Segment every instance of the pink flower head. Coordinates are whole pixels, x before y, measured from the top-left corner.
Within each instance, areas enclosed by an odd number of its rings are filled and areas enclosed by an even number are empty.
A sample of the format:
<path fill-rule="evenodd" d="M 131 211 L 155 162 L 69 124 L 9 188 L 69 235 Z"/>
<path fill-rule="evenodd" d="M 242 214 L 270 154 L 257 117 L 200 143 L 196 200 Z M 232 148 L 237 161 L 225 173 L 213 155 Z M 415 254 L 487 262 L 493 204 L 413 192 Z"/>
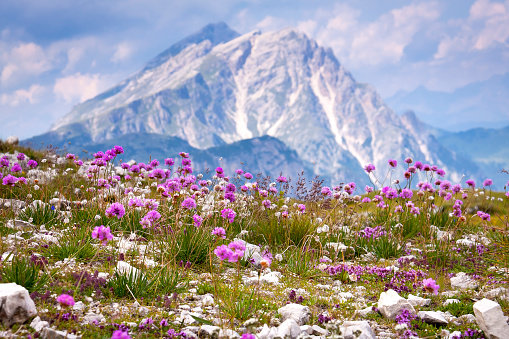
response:
<path fill-rule="evenodd" d="M 235 173 L 240 176 L 241 175 L 245 172 L 241 169 L 237 169 L 236 171 L 235 169 Z"/>
<path fill-rule="evenodd" d="M 236 212 L 229 208 L 228 208 L 221 210 L 221 214 L 222 218 L 227 219 L 228 219 L 229 223 L 231 223 L 233 222 L 235 217 L 236 217 Z"/>
<path fill-rule="evenodd" d="M 438 290 L 440 287 L 437 283 L 436 285 L 436 281 L 431 278 L 427 278 L 429 279 L 424 279 L 422 283 L 424 288 L 427 292 L 434 293 L 432 294 L 436 295 L 438 294 Z"/>
<path fill-rule="evenodd" d="M 477 214 L 482 220 L 487 221 L 491 221 L 491 219 L 490 214 L 480 211 L 478 211 Z"/>
<path fill-rule="evenodd" d="M 248 180 L 252 179 L 253 177 L 253 175 L 251 173 L 247 172 L 244 174 L 244 178 Z"/>
<path fill-rule="evenodd" d="M 407 157 L 404 161 L 406 162 L 404 163 L 411 164 L 413 163 L 413 159 L 411 157 Z"/>
<path fill-rule="evenodd" d="M 62 294 L 56 298 L 57 302 L 59 302 L 62 307 L 66 307 L 73 306 L 75 303 L 74 298 L 71 296 L 67 294 Z"/>
<path fill-rule="evenodd" d="M 174 165 L 175 162 L 173 158 L 166 158 L 164 161 L 165 165 L 169 166 L 169 167 L 173 165 Z"/>
<path fill-rule="evenodd" d="M 300 212 L 303 213 L 305 212 L 306 208 L 307 207 L 303 204 L 298 204 L 298 206 L 297 206 Z"/>
<path fill-rule="evenodd" d="M 69 153 L 66 154 L 66 159 L 73 160 L 75 159 L 75 154 Z"/>
<path fill-rule="evenodd" d="M 3 176 L 2 184 L 5 185 L 11 186 L 15 186 L 15 185 L 18 180 L 19 179 L 9 174 L 4 177 Z"/>
<path fill-rule="evenodd" d="M 181 152 L 178 154 L 183 158 L 188 158 L 189 157 L 189 153 Z"/>
<path fill-rule="evenodd" d="M 509 192 L 506 192 L 505 195 L 509 200 Z"/>
<path fill-rule="evenodd" d="M 220 245 L 222 246 L 218 246 L 214 251 L 214 252 L 219 259 L 223 261 L 224 260 L 228 259 L 231 255 L 232 252 L 230 248 L 226 245 Z"/>
<path fill-rule="evenodd" d="M 104 225 L 100 225 L 102 226 L 95 227 L 92 233 L 92 238 L 101 240 L 103 245 L 105 245 L 108 241 L 113 239 L 113 236 L 110 230 L 110 227 L 105 227 Z"/>
<path fill-rule="evenodd" d="M 11 171 L 12 172 L 21 172 L 22 170 L 22 169 L 19 163 L 16 163 L 12 166 Z"/>
<path fill-rule="evenodd" d="M 226 237 L 226 232 L 224 228 L 222 227 L 216 227 L 211 233 L 211 234 L 223 239 L 227 238 Z"/>
<path fill-rule="evenodd" d="M 25 155 L 24 153 L 20 153 L 17 155 L 17 159 L 21 161 L 25 160 Z"/>
<path fill-rule="evenodd" d="M 109 208 L 105 211 L 106 216 L 111 218 L 112 217 L 116 217 L 119 219 L 121 219 L 125 214 L 125 210 L 124 206 L 120 203 L 114 202 L 116 203 L 111 204 Z"/>
<path fill-rule="evenodd" d="M 127 331 L 117 330 L 113 332 L 111 339 L 131 339 L 131 338 Z"/>
<path fill-rule="evenodd" d="M 268 209 L 268 207 L 269 209 L 271 205 L 271 201 L 269 200 L 263 200 L 262 203 L 263 206 Z"/>
<path fill-rule="evenodd" d="M 483 186 L 491 186 L 493 183 L 494 182 L 490 179 L 485 179 L 483 183 Z"/>
<path fill-rule="evenodd" d="M 279 176 L 276 180 L 277 182 L 282 183 L 287 183 L 288 181 L 288 179 L 287 178 L 283 176 Z"/>
<path fill-rule="evenodd" d="M 181 206 L 185 209 L 192 209 L 196 208 L 196 201 L 192 198 L 188 197 L 182 202 Z"/>
<path fill-rule="evenodd" d="M 203 221 L 203 218 L 200 216 L 196 214 L 194 215 L 193 216 L 193 220 L 195 227 L 200 227 Z"/>
<path fill-rule="evenodd" d="M 370 173 L 374 171 L 376 169 L 374 165 L 373 164 L 369 164 L 365 166 L 364 165 L 364 170 L 368 173 Z"/>
<path fill-rule="evenodd" d="M 389 159 L 388 162 L 389 165 L 394 168 L 397 167 L 397 160 L 391 159 Z"/>
<path fill-rule="evenodd" d="M 37 167 L 38 164 L 37 161 L 31 159 L 31 161 L 30 159 L 27 163 L 28 167 L 32 168 L 32 169 L 36 167 Z"/>

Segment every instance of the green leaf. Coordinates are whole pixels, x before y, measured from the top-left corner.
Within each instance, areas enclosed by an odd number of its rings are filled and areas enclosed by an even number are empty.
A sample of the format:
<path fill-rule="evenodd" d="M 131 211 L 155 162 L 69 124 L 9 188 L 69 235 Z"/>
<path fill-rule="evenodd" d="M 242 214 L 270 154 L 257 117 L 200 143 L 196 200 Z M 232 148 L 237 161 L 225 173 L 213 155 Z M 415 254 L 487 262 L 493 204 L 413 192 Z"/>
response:
<path fill-rule="evenodd" d="M 207 325 L 215 326 L 214 325 L 211 321 L 209 321 L 192 315 L 190 315 L 192 318 L 200 323 Z"/>

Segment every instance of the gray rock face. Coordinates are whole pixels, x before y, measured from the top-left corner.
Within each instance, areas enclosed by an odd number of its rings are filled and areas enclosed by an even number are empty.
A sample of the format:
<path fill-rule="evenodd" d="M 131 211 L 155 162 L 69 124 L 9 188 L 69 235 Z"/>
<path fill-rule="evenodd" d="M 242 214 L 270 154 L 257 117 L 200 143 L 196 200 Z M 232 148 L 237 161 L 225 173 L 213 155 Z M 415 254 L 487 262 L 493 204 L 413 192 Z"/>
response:
<path fill-rule="evenodd" d="M 345 339 L 376 339 L 375 333 L 367 321 L 345 321 L 341 327 L 341 331 L 343 334 Z"/>
<path fill-rule="evenodd" d="M 302 331 L 298 323 L 293 319 L 287 319 L 279 326 L 277 332 L 279 337 L 284 338 L 293 338 L 291 339 L 297 338 Z"/>
<path fill-rule="evenodd" d="M 456 276 L 451 278 L 450 281 L 451 281 L 451 285 L 453 288 L 464 289 L 475 289 L 478 287 L 478 283 L 474 280 L 470 278 L 467 274 L 463 272 L 460 272 L 456 274 Z"/>
<path fill-rule="evenodd" d="M 49 327 L 49 322 L 45 321 L 42 321 L 39 316 L 38 316 L 34 318 L 30 324 L 30 328 L 31 327 L 36 331 L 38 332 L 42 330 L 43 328 L 48 327 Z"/>
<path fill-rule="evenodd" d="M 509 326 L 506 321 L 504 315 L 500 306 L 497 302 L 492 301 L 488 299 L 482 299 L 473 305 L 474 312 L 476 319 L 478 325 L 490 339 L 505 339 L 509 338 Z"/>
<path fill-rule="evenodd" d="M 283 322 L 288 319 L 292 319 L 296 321 L 299 326 L 304 325 L 309 321 L 311 313 L 308 306 L 304 306 L 299 304 L 292 303 L 278 309 L 279 314 L 281 314 Z"/>
<path fill-rule="evenodd" d="M 394 320 L 396 316 L 406 309 L 412 314 L 416 313 L 414 308 L 409 302 L 409 301 L 402 297 L 394 290 L 391 289 L 386 292 L 382 292 L 379 299 L 377 307 L 380 311 L 383 316 L 389 319 Z"/>
<path fill-rule="evenodd" d="M 36 315 L 37 311 L 34 302 L 30 297 L 27 289 L 14 283 L 5 283 L 0 285 L 0 319 L 4 326 L 8 327 L 15 323 L 23 323 L 30 318 Z"/>
<path fill-rule="evenodd" d="M 448 324 L 448 322 L 441 313 L 432 311 L 421 311 L 417 313 L 417 316 L 425 322 L 431 324 L 444 325 Z"/>

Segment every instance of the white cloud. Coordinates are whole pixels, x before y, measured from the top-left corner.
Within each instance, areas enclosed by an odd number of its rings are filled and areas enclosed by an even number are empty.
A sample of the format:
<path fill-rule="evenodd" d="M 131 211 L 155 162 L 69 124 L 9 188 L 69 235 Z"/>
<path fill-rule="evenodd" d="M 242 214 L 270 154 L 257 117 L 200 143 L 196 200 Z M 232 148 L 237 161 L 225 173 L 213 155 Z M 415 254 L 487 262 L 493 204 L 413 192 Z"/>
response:
<path fill-rule="evenodd" d="M 111 59 L 111 61 L 116 63 L 120 62 L 128 58 L 132 55 L 133 50 L 132 46 L 128 43 L 124 42 L 117 45 L 114 53 Z"/>
<path fill-rule="evenodd" d="M 382 15 L 374 21 L 367 24 L 360 22 L 360 12 L 344 4 L 337 6 L 332 17 L 327 20 L 325 25 L 320 27 L 316 34 L 317 38 L 321 43 L 331 46 L 339 55 L 341 59 L 354 66 L 367 65 L 393 64 L 399 62 L 404 55 L 404 50 L 412 41 L 416 33 L 440 17 L 439 5 L 435 2 L 412 3 L 410 5 L 395 9 Z"/>
<path fill-rule="evenodd" d="M 276 31 L 282 29 L 286 27 L 291 26 L 291 22 L 285 19 L 269 15 L 254 25 L 254 26 L 264 32 Z"/>
<path fill-rule="evenodd" d="M 68 103 L 75 103 L 82 102 L 95 96 L 106 89 L 112 84 L 109 78 L 99 74 L 81 74 L 79 72 L 73 75 L 56 79 L 53 91 L 57 98 Z"/>
<path fill-rule="evenodd" d="M 491 48 L 497 43 L 506 45 L 509 38 L 509 0 L 504 3 L 498 2 L 492 2 L 488 0 L 478 0 L 470 7 L 469 17 L 465 19 L 451 21 L 449 25 L 458 27 L 455 34 L 446 35 L 440 42 L 435 58 L 440 59 L 450 57 L 454 57 L 458 54 L 475 51 L 484 50 Z"/>
<path fill-rule="evenodd" d="M 37 84 L 33 84 L 27 89 L 19 89 L 10 94 L 4 93 L 0 95 L 0 105 L 6 105 L 14 107 L 24 103 L 33 104 L 38 103 L 41 97 L 45 90 L 43 86 Z"/>
<path fill-rule="evenodd" d="M 20 43 L 9 52 L 3 54 L 3 65 L 0 77 L 3 84 L 10 82 L 18 75 L 38 75 L 52 68 L 51 62 L 46 53 L 42 47 L 32 42 L 28 43 Z"/>

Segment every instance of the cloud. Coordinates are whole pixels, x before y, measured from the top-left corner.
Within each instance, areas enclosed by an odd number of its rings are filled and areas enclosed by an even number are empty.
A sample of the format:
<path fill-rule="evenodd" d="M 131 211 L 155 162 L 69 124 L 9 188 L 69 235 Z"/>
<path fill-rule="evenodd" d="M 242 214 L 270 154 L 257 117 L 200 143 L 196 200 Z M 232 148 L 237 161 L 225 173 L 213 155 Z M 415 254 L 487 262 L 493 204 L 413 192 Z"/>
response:
<path fill-rule="evenodd" d="M 67 103 L 76 103 L 84 101 L 94 97 L 101 92 L 107 89 L 112 83 L 108 77 L 100 74 L 81 74 L 79 72 L 73 75 L 56 79 L 53 91 L 57 98 Z"/>
<path fill-rule="evenodd" d="M 369 65 L 393 64 L 400 61 L 404 55 L 404 50 L 413 40 L 415 34 L 440 17 L 439 5 L 435 2 L 426 2 L 424 3 L 414 3 L 400 8 L 394 9 L 380 16 L 372 22 L 364 23 L 360 21 L 361 12 L 344 4 L 337 6 L 332 16 L 317 30 L 316 36 L 320 43 L 329 45 L 339 54 L 341 59 L 353 66 Z"/>
<path fill-rule="evenodd" d="M 41 97 L 45 90 L 43 86 L 37 84 L 33 84 L 27 89 L 19 89 L 10 94 L 4 93 L 0 95 L 0 105 L 6 105 L 14 107 L 24 103 L 33 104 L 38 103 Z"/>
<path fill-rule="evenodd" d="M 275 16 L 268 15 L 263 19 L 255 24 L 255 27 L 259 29 L 264 32 L 276 31 L 282 29 L 286 27 L 291 26 L 291 21 L 278 17 L 273 17 Z"/>
<path fill-rule="evenodd" d="M 491 2 L 488 0 L 477 0 L 471 7 L 469 13 L 469 18 L 452 21 L 448 25 L 458 28 L 453 33 L 446 35 L 440 42 L 435 57 L 437 60 L 455 56 L 463 53 L 484 50 L 491 48 L 498 44 L 506 45 L 509 38 L 509 0 L 504 3 L 498 2 Z"/>
<path fill-rule="evenodd" d="M 132 55 L 133 49 L 133 48 L 129 43 L 125 42 L 118 44 L 114 53 L 111 59 L 111 61 L 117 63 L 122 61 L 128 58 Z"/>
<path fill-rule="evenodd" d="M 0 77 L 2 83 L 4 84 L 12 81 L 15 77 L 23 75 L 38 75 L 52 68 L 51 62 L 46 53 L 42 47 L 32 42 L 27 43 L 19 43 L 16 47 L 12 48 L 10 52 L 4 53 L 3 60 L 4 67 L 3 65 Z"/>

